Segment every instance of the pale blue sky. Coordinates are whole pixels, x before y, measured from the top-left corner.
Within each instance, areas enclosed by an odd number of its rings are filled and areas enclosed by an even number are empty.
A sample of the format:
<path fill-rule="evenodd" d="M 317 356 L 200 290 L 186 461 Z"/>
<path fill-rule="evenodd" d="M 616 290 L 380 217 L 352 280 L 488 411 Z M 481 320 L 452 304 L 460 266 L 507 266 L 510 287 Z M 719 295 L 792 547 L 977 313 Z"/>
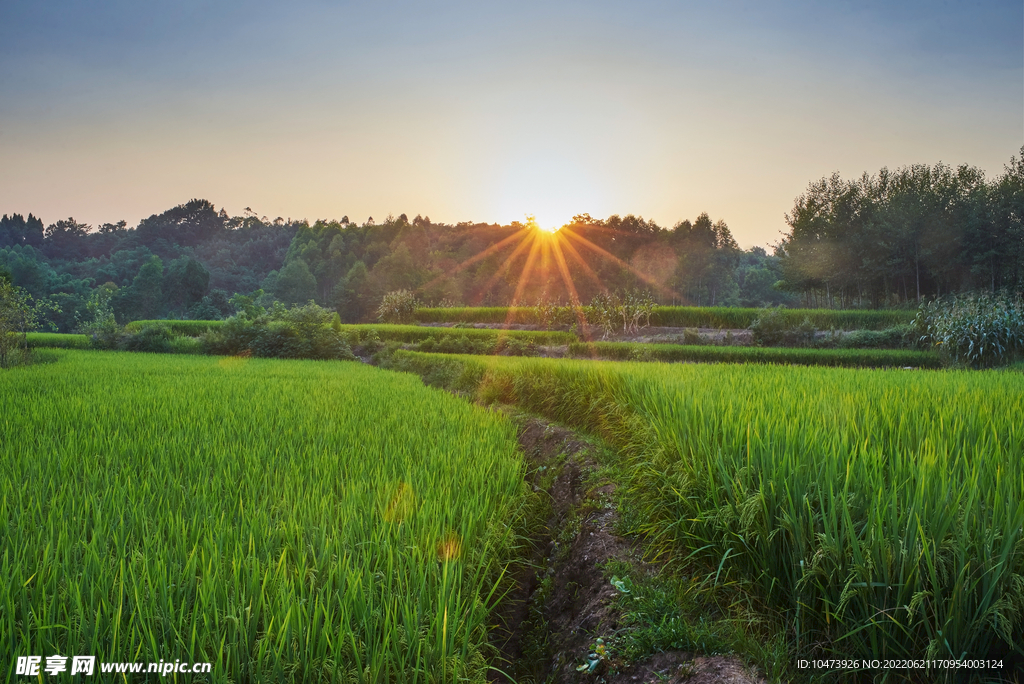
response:
<path fill-rule="evenodd" d="M 738 2 L 316 2 L 33 2 L 5 0 L 0 5 L 0 213 L 33 212 L 49 222 L 71 215 L 88 223 L 138 219 L 199 196 L 235 214 L 247 206 L 270 217 L 351 218 L 421 213 L 439 221 L 512 221 L 534 212 L 543 223 L 561 223 L 575 213 L 644 215 L 666 226 L 704 211 L 729 223 L 742 246 L 772 243 L 785 228 L 783 215 L 809 182 L 837 170 L 847 176 L 918 162 L 970 163 L 995 176 L 1024 143 L 1024 11 L 1020 2 Z"/>

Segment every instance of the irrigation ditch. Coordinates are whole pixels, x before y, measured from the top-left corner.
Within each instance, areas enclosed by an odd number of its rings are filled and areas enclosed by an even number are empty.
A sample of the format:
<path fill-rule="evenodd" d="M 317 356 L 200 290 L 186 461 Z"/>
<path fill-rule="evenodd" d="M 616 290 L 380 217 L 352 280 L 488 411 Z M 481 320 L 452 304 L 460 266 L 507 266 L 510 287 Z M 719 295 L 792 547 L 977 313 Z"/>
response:
<path fill-rule="evenodd" d="M 639 540 L 619 533 L 619 513 L 615 501 L 617 485 L 602 462 L 602 447 L 566 428 L 502 406 L 519 426 L 519 442 L 528 463 L 527 482 L 540 497 L 536 524 L 529 539 L 528 554 L 511 573 L 505 595 L 496 612 L 496 624 L 491 641 L 497 655 L 496 672 L 493 682 L 607 683 L 686 682 L 693 684 L 753 684 L 765 681 L 736 655 L 703 655 L 675 647 L 633 660 L 622 658 L 620 648 L 647 626 L 630 603 L 647 590 L 664 568 L 646 560 Z"/>
<path fill-rule="evenodd" d="M 692 607 L 660 613 L 657 608 L 673 601 L 673 581 L 664 579 L 676 570 L 647 557 L 642 540 L 622 530 L 618 486 L 613 466 L 614 452 L 600 441 L 509 405 L 491 405 L 490 409 L 502 411 L 517 425 L 518 441 L 527 463 L 526 482 L 535 495 L 521 558 L 507 572 L 494 613 L 490 642 L 493 651 L 491 681 L 497 684 L 566 684 L 584 682 L 604 684 L 765 684 L 768 680 L 739 654 L 718 652 L 714 647 L 731 637 L 691 629 L 683 622 L 696 619 Z M 700 603 L 712 625 L 728 617 L 711 604 Z M 423 381 L 473 402 L 473 395 L 433 382 L 421 373 Z M 711 647 L 702 651 L 690 647 L 699 633 L 710 637 Z M 703 588 L 693 585 L 696 594 Z"/>

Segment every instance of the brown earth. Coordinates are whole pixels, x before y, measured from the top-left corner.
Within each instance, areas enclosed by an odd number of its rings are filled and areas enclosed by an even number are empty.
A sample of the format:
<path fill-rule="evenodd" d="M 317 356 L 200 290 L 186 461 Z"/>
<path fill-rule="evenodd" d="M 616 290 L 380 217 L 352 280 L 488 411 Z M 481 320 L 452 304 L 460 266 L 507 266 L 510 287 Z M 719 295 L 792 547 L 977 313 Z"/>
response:
<path fill-rule="evenodd" d="M 617 593 L 601 568 L 612 559 L 626 561 L 641 572 L 654 572 L 653 567 L 645 563 L 635 542 L 614 533 L 617 514 L 613 501 L 615 483 L 597 478 L 596 449 L 569 430 L 532 417 L 521 422 L 519 440 L 530 465 L 529 483 L 539 492 L 545 489 L 551 504 L 545 528 L 533 538 L 531 561 L 514 573 L 512 585 L 497 611 L 498 627 L 493 631 L 492 644 L 500 654 L 495 666 L 519 680 L 556 683 L 599 682 L 610 684 L 649 682 L 687 682 L 695 684 L 751 684 L 765 682 L 734 656 L 702 656 L 679 651 L 659 653 L 629 666 L 605 659 L 590 673 L 577 672 L 600 637 L 607 637 L 619 630 L 621 616 L 613 604 Z M 496 672 L 493 682 L 511 681 Z"/>

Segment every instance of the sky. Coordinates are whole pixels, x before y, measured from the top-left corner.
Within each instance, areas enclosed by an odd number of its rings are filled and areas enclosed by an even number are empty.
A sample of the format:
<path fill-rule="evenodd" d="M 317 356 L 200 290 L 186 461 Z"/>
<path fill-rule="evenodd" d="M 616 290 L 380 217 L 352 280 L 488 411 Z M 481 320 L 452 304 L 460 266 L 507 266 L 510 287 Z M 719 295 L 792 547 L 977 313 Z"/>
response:
<path fill-rule="evenodd" d="M 786 230 L 785 215 L 809 183 L 836 172 L 848 178 L 915 163 L 970 164 L 995 177 L 1024 144 L 1024 3 L 1014 1 L 722 0 L 701 3 L 676 1 L 320 2 L 2 0 L 0 4 L 0 213 L 33 213 L 49 223 L 68 217 L 93 225 L 125 219 L 130 224 L 198 197 L 239 216 L 248 207 L 263 217 L 364 220 L 402 214 L 427 216 L 436 222 L 512 222 L 533 214 L 543 226 L 561 225 L 580 212 L 599 217 L 636 214 L 666 227 L 704 212 L 727 223 L 741 246 L 770 245 Z"/>

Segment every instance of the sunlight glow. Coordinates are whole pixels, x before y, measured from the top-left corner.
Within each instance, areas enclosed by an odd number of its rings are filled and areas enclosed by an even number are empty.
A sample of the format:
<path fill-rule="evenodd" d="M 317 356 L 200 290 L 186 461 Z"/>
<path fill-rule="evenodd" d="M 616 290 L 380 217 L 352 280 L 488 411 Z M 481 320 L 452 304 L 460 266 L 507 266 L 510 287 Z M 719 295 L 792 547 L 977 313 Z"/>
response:
<path fill-rule="evenodd" d="M 521 229 L 485 248 L 478 253 L 451 267 L 428 283 L 428 287 L 435 285 L 488 256 L 511 250 L 486 282 L 476 290 L 471 299 L 472 305 L 478 306 L 499 281 L 508 274 L 513 265 L 521 263 L 521 271 L 506 282 L 515 286 L 504 328 L 509 328 L 515 316 L 514 308 L 529 305 L 524 299 L 528 286 L 549 283 L 555 278 L 560 280 L 571 302 L 580 303 L 577 287 L 573 277 L 573 270 L 594 282 L 602 292 L 608 292 L 600 277 L 577 249 L 577 245 L 599 259 L 610 262 L 622 269 L 630 271 L 642 281 L 667 296 L 681 300 L 680 295 L 664 285 L 658 277 L 645 271 L 652 270 L 652 263 L 634 265 L 623 261 L 577 232 L 577 226 L 568 224 L 554 228 L 547 228 L 539 223 L 534 215 L 527 215 L 525 224 Z M 589 225 L 589 229 L 617 235 L 617 230 Z M 580 311 L 576 311 L 580 328 L 585 330 L 585 321 Z M 545 298 L 548 285 L 543 285 L 540 297 Z M 525 252 L 525 261 L 516 261 Z M 576 269 L 570 268 L 570 261 L 575 265 Z"/>
<path fill-rule="evenodd" d="M 555 233 L 563 226 L 553 221 L 539 221 L 535 214 L 528 214 L 526 217 L 526 227 L 529 229 L 536 229 L 546 233 Z"/>

